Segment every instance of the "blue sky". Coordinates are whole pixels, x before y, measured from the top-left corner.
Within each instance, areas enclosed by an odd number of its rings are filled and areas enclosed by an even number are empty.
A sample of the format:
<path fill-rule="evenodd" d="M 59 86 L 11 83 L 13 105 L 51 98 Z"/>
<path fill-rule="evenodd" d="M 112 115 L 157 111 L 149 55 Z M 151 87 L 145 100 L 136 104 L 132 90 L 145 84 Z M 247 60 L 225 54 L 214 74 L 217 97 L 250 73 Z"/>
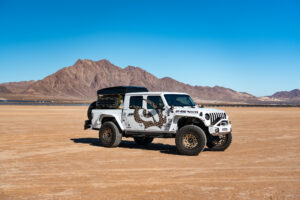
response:
<path fill-rule="evenodd" d="M 0 0 L 0 82 L 28 80 L 39 80 L 63 67 L 73 65 L 78 58 L 97 60 L 106 59 L 123 68 L 129 65 L 138 66 L 160 78 L 167 76 L 192 85 L 211 86 L 219 85 L 239 91 L 244 91 L 259 96 L 270 95 L 277 91 L 290 90 L 300 87 L 300 0 L 267 1 L 257 0 L 219 1 L 215 0 L 197 1 L 158 1 L 154 0 L 94 1 L 61 1 L 55 0 L 31 1 Z"/>

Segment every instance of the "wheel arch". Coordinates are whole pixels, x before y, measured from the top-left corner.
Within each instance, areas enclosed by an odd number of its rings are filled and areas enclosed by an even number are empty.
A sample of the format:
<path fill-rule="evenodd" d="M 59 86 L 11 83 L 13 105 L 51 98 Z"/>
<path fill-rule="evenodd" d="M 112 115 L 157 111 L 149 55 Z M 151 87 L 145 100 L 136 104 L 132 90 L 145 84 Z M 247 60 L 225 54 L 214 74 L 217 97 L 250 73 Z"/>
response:
<path fill-rule="evenodd" d="M 115 123 L 121 132 L 124 131 L 124 128 L 120 120 L 117 116 L 113 115 L 104 114 L 100 116 L 99 121 L 102 124 L 108 121 L 111 121 Z"/>
<path fill-rule="evenodd" d="M 199 118 L 195 117 L 187 117 L 183 116 L 181 117 L 177 120 L 177 124 L 178 130 L 184 126 L 189 125 L 195 125 L 201 128 L 205 133 L 208 138 L 209 136 L 208 127 L 206 126 L 205 125 L 203 121 Z"/>

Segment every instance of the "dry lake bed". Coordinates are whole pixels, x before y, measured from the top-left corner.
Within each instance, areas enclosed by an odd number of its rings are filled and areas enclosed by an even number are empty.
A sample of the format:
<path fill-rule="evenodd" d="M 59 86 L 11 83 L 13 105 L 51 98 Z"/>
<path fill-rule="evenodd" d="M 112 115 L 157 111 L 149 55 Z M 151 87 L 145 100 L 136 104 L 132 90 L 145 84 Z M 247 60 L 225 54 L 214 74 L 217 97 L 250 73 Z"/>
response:
<path fill-rule="evenodd" d="M 196 156 L 183 156 L 177 154 L 174 139 L 155 139 L 153 144 L 147 147 L 142 147 L 135 144 L 132 139 L 124 139 L 119 148 L 104 148 L 99 145 L 97 131 L 83 131 L 83 123 L 86 117 L 87 107 L 81 106 L 0 106 L 0 199 L 115 199 L 203 199 L 300 199 L 300 108 L 222 108 L 228 113 L 233 126 L 233 144 L 224 152 L 217 152 L 205 151 Z"/>

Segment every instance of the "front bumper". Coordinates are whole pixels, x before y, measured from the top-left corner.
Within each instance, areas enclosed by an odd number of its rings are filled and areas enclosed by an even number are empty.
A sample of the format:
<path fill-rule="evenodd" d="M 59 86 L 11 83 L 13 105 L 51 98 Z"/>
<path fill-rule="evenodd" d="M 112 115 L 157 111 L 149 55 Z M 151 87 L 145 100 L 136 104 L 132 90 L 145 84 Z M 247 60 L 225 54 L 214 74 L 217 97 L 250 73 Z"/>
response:
<path fill-rule="evenodd" d="M 210 134 L 214 136 L 226 135 L 227 134 L 232 132 L 232 128 L 230 122 L 229 124 L 228 120 L 223 119 L 219 121 L 214 125 L 210 125 L 208 129 Z"/>

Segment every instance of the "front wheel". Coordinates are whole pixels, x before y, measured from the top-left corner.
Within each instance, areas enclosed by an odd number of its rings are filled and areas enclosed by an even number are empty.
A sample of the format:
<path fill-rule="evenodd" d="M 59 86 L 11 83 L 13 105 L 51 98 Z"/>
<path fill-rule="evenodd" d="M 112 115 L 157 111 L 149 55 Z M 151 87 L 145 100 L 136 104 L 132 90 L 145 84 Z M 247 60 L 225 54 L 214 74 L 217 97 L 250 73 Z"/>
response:
<path fill-rule="evenodd" d="M 207 144 L 207 146 L 210 150 L 215 151 L 223 151 L 227 149 L 230 145 L 232 141 L 232 135 L 231 133 L 227 133 L 229 134 L 218 136 L 216 136 L 212 137 L 212 138 Z"/>
<path fill-rule="evenodd" d="M 206 144 L 206 136 L 204 132 L 200 127 L 193 125 L 188 125 L 181 128 L 176 135 L 175 144 L 176 142 L 176 147 L 179 153 L 186 155 L 197 155 L 201 152 L 202 152 Z"/>

